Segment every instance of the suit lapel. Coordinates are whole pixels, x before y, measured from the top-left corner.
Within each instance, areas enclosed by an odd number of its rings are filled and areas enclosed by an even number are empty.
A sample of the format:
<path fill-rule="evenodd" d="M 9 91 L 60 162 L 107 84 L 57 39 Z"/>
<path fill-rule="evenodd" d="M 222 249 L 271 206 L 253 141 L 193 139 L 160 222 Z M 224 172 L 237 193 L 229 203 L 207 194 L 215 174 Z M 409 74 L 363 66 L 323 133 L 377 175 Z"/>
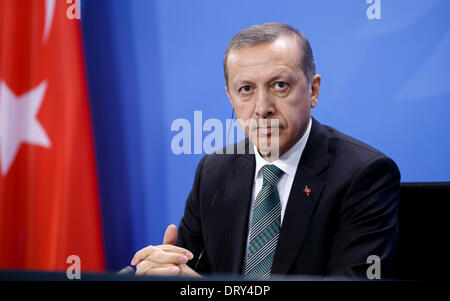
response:
<path fill-rule="evenodd" d="M 322 126 L 318 122 L 313 119 L 310 135 L 301 158 L 294 180 L 291 190 L 281 229 L 277 247 L 272 268 L 272 274 L 286 274 L 292 265 L 302 245 L 308 228 L 309 222 L 325 185 L 318 176 L 328 165 L 327 157 L 328 153 L 328 138 Z M 309 196 L 305 189 L 310 191 Z"/>
<path fill-rule="evenodd" d="M 217 271 L 239 274 L 242 270 L 243 257 L 245 253 L 250 205 L 255 169 L 255 160 L 254 155 L 248 153 L 248 141 L 246 141 L 246 154 L 236 155 L 232 155 L 226 162 L 221 191 L 221 197 L 217 199 L 212 218 L 216 221 L 213 231 L 213 235 L 221 239 L 217 244 L 218 248 L 216 257 L 213 264 L 213 269 Z"/>

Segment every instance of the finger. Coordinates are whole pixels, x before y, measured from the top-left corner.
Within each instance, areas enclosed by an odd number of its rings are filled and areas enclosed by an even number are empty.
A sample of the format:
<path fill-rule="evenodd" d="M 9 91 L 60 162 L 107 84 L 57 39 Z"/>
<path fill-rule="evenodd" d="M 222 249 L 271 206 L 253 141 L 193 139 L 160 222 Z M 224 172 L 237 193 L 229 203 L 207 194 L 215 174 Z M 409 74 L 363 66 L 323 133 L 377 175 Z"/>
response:
<path fill-rule="evenodd" d="M 160 245 L 158 246 L 149 246 L 145 248 L 142 249 L 136 253 L 131 262 L 131 265 L 136 265 L 146 258 L 150 256 L 151 254 L 164 251 L 165 252 L 173 253 L 177 253 L 186 256 L 189 260 L 193 259 L 194 255 L 189 251 L 183 248 L 178 247 L 170 245 Z"/>
<path fill-rule="evenodd" d="M 161 251 L 162 252 L 154 252 L 152 253 L 144 259 L 142 260 L 148 261 L 152 261 L 161 264 L 184 264 L 188 262 L 189 260 L 187 256 L 183 254 L 178 253 L 174 253 Z"/>
<path fill-rule="evenodd" d="M 191 277 L 202 277 L 202 276 L 192 269 L 187 265 L 185 264 L 181 264 L 180 266 L 179 264 L 180 271 L 181 269 L 180 275 Z"/>
<path fill-rule="evenodd" d="M 172 224 L 173 225 L 169 225 L 166 230 L 165 233 L 163 240 L 163 245 L 167 245 L 167 244 L 171 245 L 175 245 L 177 238 L 177 228 L 176 226 Z"/>
<path fill-rule="evenodd" d="M 179 275 L 180 271 L 180 268 L 174 265 L 168 267 L 151 269 L 143 270 L 138 275 L 136 272 L 136 275 L 158 276 L 175 276 Z"/>
<path fill-rule="evenodd" d="M 136 265 L 136 270 L 135 275 L 143 275 L 146 270 L 149 269 L 152 263 L 151 262 L 143 261 Z"/>
<path fill-rule="evenodd" d="M 172 264 L 163 264 L 157 263 L 153 261 L 149 261 L 143 260 L 136 266 L 136 273 L 143 274 L 145 271 L 155 269 L 166 268 L 176 266 L 178 265 Z"/>
<path fill-rule="evenodd" d="M 166 252 L 183 254 L 183 255 L 187 256 L 189 260 L 193 259 L 194 256 L 193 253 L 186 249 L 179 247 L 171 245 L 160 245 L 156 247 Z"/>
<path fill-rule="evenodd" d="M 150 245 L 138 251 L 133 258 L 131 262 L 131 265 L 136 265 L 151 254 L 151 253 L 156 252 L 160 252 L 161 250 L 162 249 Z"/>

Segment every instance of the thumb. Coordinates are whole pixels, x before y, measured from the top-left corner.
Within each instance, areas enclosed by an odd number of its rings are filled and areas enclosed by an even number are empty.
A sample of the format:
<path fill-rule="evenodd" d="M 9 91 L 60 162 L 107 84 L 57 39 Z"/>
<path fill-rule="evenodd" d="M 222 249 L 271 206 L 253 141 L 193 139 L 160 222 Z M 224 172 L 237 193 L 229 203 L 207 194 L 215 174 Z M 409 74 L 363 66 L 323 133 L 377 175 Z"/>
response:
<path fill-rule="evenodd" d="M 174 224 L 168 226 L 165 232 L 164 238 L 163 240 L 163 244 L 175 245 L 177 238 L 177 228 Z"/>

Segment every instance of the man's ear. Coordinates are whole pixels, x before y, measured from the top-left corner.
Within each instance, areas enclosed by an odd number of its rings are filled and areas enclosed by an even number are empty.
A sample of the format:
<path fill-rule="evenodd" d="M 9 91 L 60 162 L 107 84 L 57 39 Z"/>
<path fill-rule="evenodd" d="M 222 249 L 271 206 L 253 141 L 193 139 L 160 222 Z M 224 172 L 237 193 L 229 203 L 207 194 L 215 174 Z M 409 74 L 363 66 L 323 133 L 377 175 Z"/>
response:
<path fill-rule="evenodd" d="M 319 96 L 321 80 L 322 80 L 321 76 L 318 74 L 316 74 L 311 80 L 311 108 L 313 108 L 317 105 Z"/>
<path fill-rule="evenodd" d="M 231 105 L 233 106 L 232 100 L 230 96 L 229 90 L 226 84 L 225 89 L 228 99 L 229 100 Z"/>

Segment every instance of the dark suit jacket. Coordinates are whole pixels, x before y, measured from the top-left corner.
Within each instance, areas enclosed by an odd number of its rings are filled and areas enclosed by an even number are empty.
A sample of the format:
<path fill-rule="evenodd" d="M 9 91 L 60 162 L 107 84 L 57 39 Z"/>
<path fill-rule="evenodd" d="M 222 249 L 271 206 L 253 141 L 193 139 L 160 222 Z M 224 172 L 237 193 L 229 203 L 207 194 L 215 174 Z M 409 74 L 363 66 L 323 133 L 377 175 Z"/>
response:
<path fill-rule="evenodd" d="M 356 277 L 366 277 L 368 256 L 377 255 L 381 260 L 381 278 L 387 278 L 395 251 L 398 231 L 398 207 L 400 174 L 395 163 L 379 151 L 330 127 L 322 125 L 313 118 L 310 135 L 299 163 L 288 201 L 272 268 L 272 274 L 337 275 Z M 246 152 L 246 154 L 213 154 L 204 156 L 198 165 L 192 190 L 187 200 L 184 215 L 180 223 L 177 245 L 193 251 L 195 257 L 188 264 L 201 273 L 242 274 L 248 230 L 249 214 L 255 169 L 255 156 Z M 311 191 L 308 197 L 304 190 L 306 185 Z M 201 260 L 197 259 L 202 252 Z"/>

